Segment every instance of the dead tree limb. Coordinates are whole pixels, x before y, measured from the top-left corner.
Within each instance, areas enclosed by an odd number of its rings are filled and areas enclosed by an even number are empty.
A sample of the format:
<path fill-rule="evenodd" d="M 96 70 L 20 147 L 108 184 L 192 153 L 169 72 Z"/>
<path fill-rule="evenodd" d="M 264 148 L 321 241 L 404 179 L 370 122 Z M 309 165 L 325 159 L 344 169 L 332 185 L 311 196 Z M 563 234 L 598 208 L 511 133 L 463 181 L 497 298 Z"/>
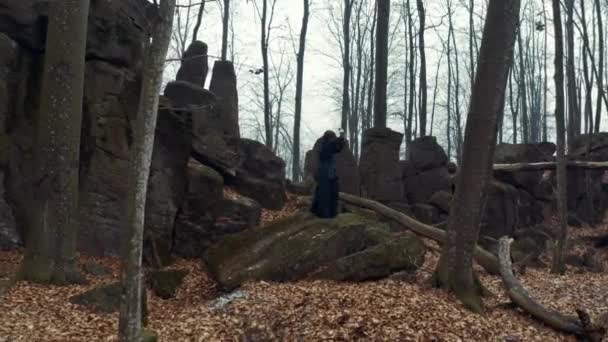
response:
<path fill-rule="evenodd" d="M 372 210 L 380 214 L 397 222 L 413 232 L 442 244 L 444 243 L 446 234 L 445 231 L 418 221 L 406 215 L 388 207 L 376 201 L 340 192 L 340 199 L 349 204 L 354 205 Z M 481 247 L 477 246 L 475 250 L 475 260 L 489 273 L 495 275 L 499 275 L 499 266 L 497 258 L 492 254 Z"/>
<path fill-rule="evenodd" d="M 598 337 L 598 330 L 590 323 L 589 318 L 582 310 L 578 310 L 582 323 L 574 317 L 566 316 L 558 312 L 545 307 L 533 299 L 527 291 L 513 274 L 512 269 L 510 250 L 510 245 L 513 240 L 508 237 L 504 237 L 499 240 L 499 255 L 500 271 L 503 283 L 511 300 L 518 306 L 531 315 L 542 322 L 557 330 L 576 335 L 587 341 L 601 341 L 601 336 Z"/>
<path fill-rule="evenodd" d="M 553 170 L 557 167 L 555 162 L 539 162 L 537 163 L 525 163 L 503 164 L 494 164 L 493 167 L 494 171 L 508 172 L 531 171 Z M 608 162 L 600 162 L 578 161 L 567 161 L 567 168 L 597 169 L 604 170 L 608 170 Z"/>

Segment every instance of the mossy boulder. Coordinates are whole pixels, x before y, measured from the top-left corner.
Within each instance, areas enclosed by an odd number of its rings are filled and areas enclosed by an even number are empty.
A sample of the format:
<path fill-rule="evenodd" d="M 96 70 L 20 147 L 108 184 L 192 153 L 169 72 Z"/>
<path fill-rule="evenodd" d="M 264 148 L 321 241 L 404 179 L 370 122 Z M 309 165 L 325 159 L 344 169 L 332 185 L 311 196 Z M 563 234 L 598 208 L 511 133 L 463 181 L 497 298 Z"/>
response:
<path fill-rule="evenodd" d="M 122 285 L 119 281 L 114 283 L 108 284 L 97 287 L 78 295 L 73 296 L 69 299 L 71 303 L 84 306 L 95 312 L 110 313 L 119 312 L 122 290 Z M 147 309 L 147 300 L 146 291 L 142 291 L 142 316 L 144 325 L 147 325 L 147 318 L 148 314 Z"/>
<path fill-rule="evenodd" d="M 345 281 L 362 281 L 383 278 L 394 272 L 406 270 L 415 270 L 423 263 L 426 250 L 421 238 L 409 233 L 392 233 L 388 224 L 368 217 L 353 213 L 342 214 L 333 219 L 321 219 L 307 213 L 301 213 L 265 227 L 260 227 L 229 236 L 209 248 L 203 257 L 212 276 L 226 289 L 231 290 L 250 280 L 289 281 L 307 278 L 315 278 Z"/>
<path fill-rule="evenodd" d="M 185 270 L 161 270 L 159 271 L 152 271 L 148 276 L 148 283 L 150 287 L 153 291 L 155 295 L 163 299 L 169 299 L 175 297 L 176 293 L 178 289 L 182 284 L 185 277 L 189 272 Z"/>

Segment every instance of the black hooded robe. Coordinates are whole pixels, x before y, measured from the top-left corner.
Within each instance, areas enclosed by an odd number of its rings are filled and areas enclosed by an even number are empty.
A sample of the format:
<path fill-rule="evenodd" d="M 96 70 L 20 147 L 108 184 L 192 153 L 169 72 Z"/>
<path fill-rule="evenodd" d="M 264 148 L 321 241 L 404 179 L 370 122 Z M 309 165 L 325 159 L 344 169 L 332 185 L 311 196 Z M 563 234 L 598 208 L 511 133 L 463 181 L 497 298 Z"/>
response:
<path fill-rule="evenodd" d="M 336 168 L 335 155 L 341 151 L 345 144 L 345 139 L 342 137 L 337 138 L 333 138 L 323 139 L 319 151 L 319 161 L 317 173 L 317 182 L 311 208 L 311 212 L 321 218 L 332 218 L 337 215 L 339 190 Z"/>

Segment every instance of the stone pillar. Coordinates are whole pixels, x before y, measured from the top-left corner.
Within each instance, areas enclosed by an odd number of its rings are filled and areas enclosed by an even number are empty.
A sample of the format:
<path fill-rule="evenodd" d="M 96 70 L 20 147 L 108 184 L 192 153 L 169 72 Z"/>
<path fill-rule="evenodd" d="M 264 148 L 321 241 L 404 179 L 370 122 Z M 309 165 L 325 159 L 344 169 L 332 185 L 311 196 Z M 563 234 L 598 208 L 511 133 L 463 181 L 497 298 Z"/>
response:
<path fill-rule="evenodd" d="M 187 48 L 182 57 L 182 62 L 180 68 L 177 73 L 176 80 L 188 82 L 199 86 L 204 87 L 208 71 L 208 58 L 207 56 L 208 48 L 206 44 L 200 41 L 195 41 Z"/>
<path fill-rule="evenodd" d="M 236 137 L 240 137 L 239 124 L 238 94 L 237 89 L 237 82 L 233 63 L 228 61 L 215 61 L 210 86 L 210 91 L 216 95 L 218 102 L 218 106 L 224 134 Z"/>
<path fill-rule="evenodd" d="M 361 180 L 361 192 L 362 196 L 383 202 L 397 202 L 401 200 L 402 196 L 402 189 L 401 170 L 399 160 L 400 145 L 403 138 L 403 134 L 392 130 L 388 128 L 371 128 L 364 132 L 362 140 L 361 153 L 359 169 Z"/>

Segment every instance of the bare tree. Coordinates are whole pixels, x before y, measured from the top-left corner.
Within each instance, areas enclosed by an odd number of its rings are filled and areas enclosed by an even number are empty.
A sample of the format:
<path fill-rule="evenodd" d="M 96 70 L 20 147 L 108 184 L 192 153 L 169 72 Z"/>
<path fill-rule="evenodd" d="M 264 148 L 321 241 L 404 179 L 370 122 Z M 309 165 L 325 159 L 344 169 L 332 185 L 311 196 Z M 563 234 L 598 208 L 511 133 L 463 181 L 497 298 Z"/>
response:
<path fill-rule="evenodd" d="M 295 106 L 294 123 L 293 134 L 293 153 L 292 176 L 293 181 L 298 181 L 301 175 L 300 168 L 300 131 L 302 107 L 303 77 L 304 63 L 306 40 L 310 10 L 310 0 L 303 0 L 303 13 L 301 29 L 299 39 L 299 46 L 297 54 L 297 64 L 296 85 Z"/>
<path fill-rule="evenodd" d="M 222 33 L 222 38 L 221 57 L 222 61 L 226 61 L 227 59 L 228 36 L 229 27 L 230 19 L 230 0 L 223 0 L 223 4 Z"/>
<path fill-rule="evenodd" d="M 520 0 L 490 0 L 480 51 L 480 56 L 470 103 L 460 171 L 457 180 L 455 198 L 451 207 L 446 239 L 435 275 L 436 285 L 450 289 L 469 309 L 478 312 L 482 310 L 480 285 L 473 273 L 473 258 L 479 232 L 482 204 L 486 185 L 492 174 L 492 162 L 497 133 L 497 118 L 502 106 L 506 84 L 512 57 L 519 16 Z"/>
<path fill-rule="evenodd" d="M 557 206 L 558 228 L 558 235 L 553 255 L 552 270 L 553 273 L 562 273 L 565 271 L 564 262 L 564 248 L 567 236 L 567 174 L 565 152 L 566 146 L 566 134 L 564 110 L 564 90 L 563 72 L 564 68 L 563 61 L 564 56 L 563 47 L 563 39 L 561 15 L 560 4 L 560 0 L 553 0 L 552 3 L 554 23 L 555 57 L 554 61 L 555 73 L 556 104 L 555 109 L 556 131 L 557 137 L 556 141 L 557 149 L 556 157 L 557 161 Z"/>
<path fill-rule="evenodd" d="M 342 105 L 341 128 L 346 131 L 348 119 L 350 112 L 350 91 L 349 93 L 351 68 L 350 61 L 350 49 L 351 41 L 350 26 L 352 10 L 355 0 L 344 0 L 344 5 L 342 23 L 342 40 L 343 38 L 342 51 L 343 82 L 342 91 Z"/>
<path fill-rule="evenodd" d="M 272 116 L 270 105 L 269 63 L 269 45 L 272 26 L 275 10 L 276 0 L 270 0 L 270 6 L 268 6 L 268 0 L 262 0 L 262 6 L 261 11 L 256 1 L 252 1 L 260 19 L 260 29 L 261 33 L 260 40 L 260 46 L 263 63 L 263 67 L 264 111 L 264 120 L 265 142 L 266 146 L 273 149 L 274 145 L 273 143 Z"/>
<path fill-rule="evenodd" d="M 191 43 L 194 43 L 197 39 L 199 30 L 202 23 L 202 17 L 204 13 L 206 0 L 202 0 L 199 6 L 199 11 L 198 11 L 196 23 L 193 30 Z"/>
<path fill-rule="evenodd" d="M 81 277 L 78 267 L 76 248 L 78 225 L 79 161 L 85 63 L 85 56 L 89 7 L 89 0 L 64 0 L 49 3 L 49 17 L 39 115 L 37 119 L 37 145 L 35 159 L 37 184 L 39 188 L 35 197 L 34 218 L 28 236 L 25 255 L 21 265 L 20 278 L 43 283 L 65 284 L 79 281 Z"/>
<path fill-rule="evenodd" d="M 567 57 L 566 70 L 568 97 L 567 96 L 568 106 L 568 121 L 567 138 L 568 144 L 572 143 L 574 136 L 577 135 L 577 120 L 580 125 L 580 117 L 578 114 L 578 106 L 576 86 L 575 61 L 574 40 L 574 21 L 573 17 L 574 11 L 574 0 L 565 0 L 567 15 L 566 27 L 567 43 Z"/>
<path fill-rule="evenodd" d="M 426 66 L 425 35 L 425 12 L 423 0 L 417 0 L 417 6 L 419 21 L 419 31 L 418 35 L 419 39 L 420 65 L 419 85 L 420 89 L 420 107 L 419 111 L 420 129 L 420 136 L 426 136 L 427 110 L 427 83 Z"/>
<path fill-rule="evenodd" d="M 153 27 L 152 38 L 144 65 L 140 99 L 134 130 L 134 139 L 131 149 L 131 159 L 129 179 L 129 191 L 126 198 L 127 214 L 127 231 L 129 237 L 124 247 L 125 253 L 122 268 L 123 293 L 121 297 L 121 304 L 119 322 L 119 340 L 125 342 L 140 341 L 142 331 L 141 326 L 142 310 L 141 306 L 142 286 L 142 250 L 146 195 L 155 135 L 158 106 L 158 96 L 162 83 L 164 65 L 171 39 L 175 0 L 161 0 L 158 9 L 158 18 Z"/>
<path fill-rule="evenodd" d="M 387 89 L 388 57 L 389 20 L 390 14 L 390 0 L 377 0 L 377 19 L 376 42 L 376 70 L 375 87 L 374 110 L 374 127 L 386 127 L 387 119 Z"/>

